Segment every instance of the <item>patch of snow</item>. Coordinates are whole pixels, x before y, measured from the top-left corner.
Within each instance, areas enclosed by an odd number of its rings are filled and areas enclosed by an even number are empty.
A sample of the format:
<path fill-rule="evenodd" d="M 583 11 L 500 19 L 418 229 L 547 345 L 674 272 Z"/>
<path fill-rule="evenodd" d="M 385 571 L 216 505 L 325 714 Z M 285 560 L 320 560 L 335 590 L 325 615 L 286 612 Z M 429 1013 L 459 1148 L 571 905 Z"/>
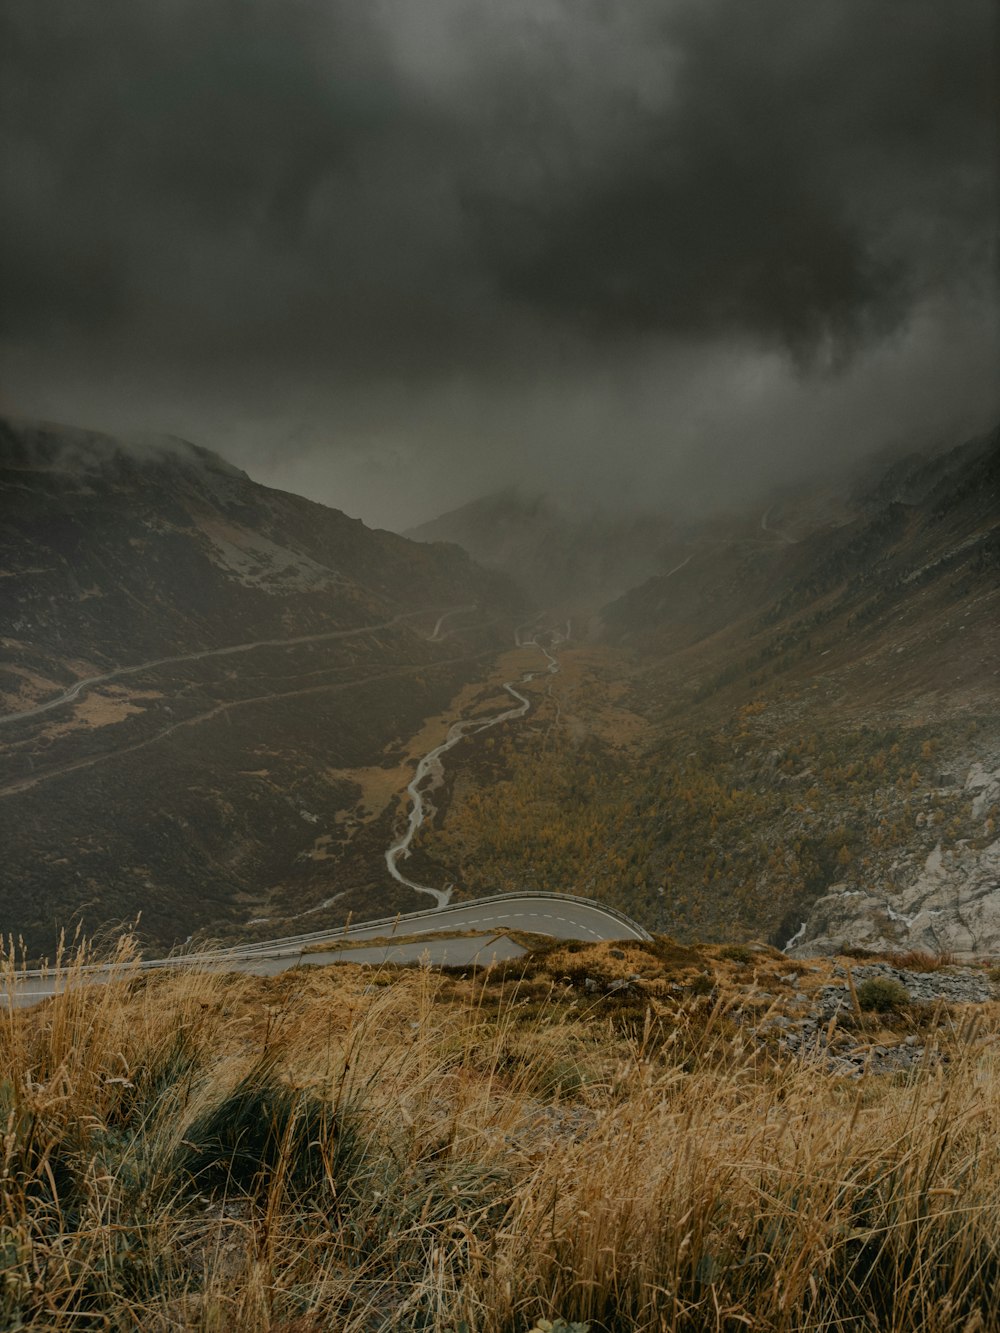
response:
<path fill-rule="evenodd" d="M 209 557 L 216 565 L 234 576 L 243 585 L 276 595 L 285 595 L 290 591 L 309 591 L 343 584 L 345 580 L 341 574 L 322 565 L 301 553 L 290 550 L 257 533 L 250 533 L 229 525 L 222 526 L 207 522 L 201 525 L 201 530 L 210 543 Z"/>

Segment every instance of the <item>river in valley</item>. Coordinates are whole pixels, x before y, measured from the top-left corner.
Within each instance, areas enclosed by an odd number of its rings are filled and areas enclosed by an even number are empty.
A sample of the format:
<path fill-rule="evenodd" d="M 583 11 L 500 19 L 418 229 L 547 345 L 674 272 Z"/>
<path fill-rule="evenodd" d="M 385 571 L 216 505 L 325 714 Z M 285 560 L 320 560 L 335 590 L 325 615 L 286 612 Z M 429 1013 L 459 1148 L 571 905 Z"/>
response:
<path fill-rule="evenodd" d="M 407 877 L 399 866 L 409 858 L 414 837 L 425 821 L 437 812 L 430 795 L 444 783 L 443 757 L 466 737 L 478 734 L 503 722 L 524 717 L 530 710 L 531 700 L 517 688 L 542 675 L 558 673 L 559 668 L 557 658 L 534 639 L 521 640 L 521 626 L 515 634 L 515 642 L 518 647 L 535 646 L 545 659 L 545 666 L 524 674 L 516 681 L 504 682 L 503 688 L 515 702 L 512 706 L 490 716 L 458 721 L 452 724 L 444 741 L 421 758 L 413 778 L 406 789 L 411 802 L 407 825 L 402 835 L 385 852 L 385 861 L 389 872 L 396 881 L 416 892 L 433 898 L 438 908 L 446 906 L 450 901 L 453 885 L 439 888 L 419 883 Z M 551 631 L 551 647 L 556 647 L 569 637 L 570 626 L 567 622 L 566 631 Z"/>

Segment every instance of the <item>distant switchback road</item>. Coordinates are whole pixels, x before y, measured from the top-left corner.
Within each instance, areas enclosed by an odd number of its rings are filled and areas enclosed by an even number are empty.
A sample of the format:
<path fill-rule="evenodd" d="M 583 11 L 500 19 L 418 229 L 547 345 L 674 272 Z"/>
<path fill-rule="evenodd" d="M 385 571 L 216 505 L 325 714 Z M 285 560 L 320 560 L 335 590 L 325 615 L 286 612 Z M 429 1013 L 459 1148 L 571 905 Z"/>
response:
<path fill-rule="evenodd" d="M 286 647 L 355 637 L 380 631 L 429 612 L 431 608 L 403 613 L 380 623 L 308 635 L 257 641 L 202 650 L 187 654 L 166 657 L 128 666 L 115 668 L 108 672 L 82 679 L 62 693 L 29 709 L 14 713 L 0 715 L 0 726 L 34 717 L 73 701 L 93 686 L 160 667 L 249 652 L 257 649 L 273 647 Z M 460 607 L 446 612 L 440 618 L 430 639 L 436 640 L 443 620 L 448 616 L 474 608 Z"/>

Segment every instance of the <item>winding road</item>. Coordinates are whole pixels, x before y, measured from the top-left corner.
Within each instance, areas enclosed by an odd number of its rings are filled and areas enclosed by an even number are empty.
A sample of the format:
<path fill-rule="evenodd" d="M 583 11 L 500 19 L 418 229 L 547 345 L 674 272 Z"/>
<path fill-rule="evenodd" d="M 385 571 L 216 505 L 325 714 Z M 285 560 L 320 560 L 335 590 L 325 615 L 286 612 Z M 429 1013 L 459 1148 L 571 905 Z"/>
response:
<path fill-rule="evenodd" d="M 384 622 L 342 630 L 328 631 L 317 634 L 257 641 L 197 651 L 193 653 L 163 657 L 130 666 L 116 668 L 108 672 L 81 679 L 63 693 L 29 709 L 14 713 L 0 715 L 0 726 L 34 717 L 73 701 L 89 688 L 113 680 L 142 673 L 158 667 L 244 653 L 263 648 L 291 646 L 350 638 L 390 628 L 406 620 L 430 613 L 437 608 L 422 608 L 418 610 L 400 614 Z M 443 621 L 450 616 L 476 607 L 459 607 L 445 612 L 438 621 L 430 640 L 436 640 Z"/>
<path fill-rule="evenodd" d="M 448 636 L 441 633 L 442 628 L 446 621 L 460 614 L 477 611 L 479 604 L 473 603 L 446 611 L 439 617 L 433 630 L 430 636 L 430 641 L 438 641 L 442 638 Z"/>
<path fill-rule="evenodd" d="M 442 757 L 467 736 L 478 734 L 506 721 L 522 717 L 529 711 L 531 700 L 516 688 L 516 684 L 525 684 L 541 675 L 558 673 L 558 660 L 535 640 L 522 641 L 520 637 L 521 626 L 515 633 L 515 644 L 519 647 L 535 646 L 548 661 L 544 669 L 524 673 L 517 682 L 504 682 L 503 689 L 518 703 L 489 717 L 457 721 L 450 727 L 445 740 L 420 759 L 413 778 L 406 789 L 411 801 L 407 825 L 403 833 L 385 852 L 387 870 L 396 881 L 418 893 L 433 897 L 439 909 L 449 904 L 453 885 L 441 889 L 419 883 L 407 877 L 399 868 L 399 862 L 409 858 L 414 837 L 427 818 L 436 812 L 429 795 L 441 786 L 444 780 Z M 553 635 L 553 646 L 567 637 L 556 631 Z"/>
<path fill-rule="evenodd" d="M 556 938 L 587 941 L 628 940 L 649 941 L 650 934 L 624 914 L 598 902 L 564 894 L 536 892 L 502 895 L 361 924 L 337 930 L 325 930 L 213 951 L 143 961 L 132 967 L 101 967 L 65 972 L 37 969 L 14 974 L 12 986 L 0 981 L 0 1006 L 19 1007 L 34 1005 L 76 984 L 101 984 L 137 971 L 194 968 L 271 975 L 299 966 L 338 963 L 401 963 L 418 961 L 432 965 L 482 963 L 523 955 L 525 948 L 507 935 L 506 931 L 522 931 Z M 355 948 L 357 941 L 378 941 L 369 948 Z M 475 936 L 455 934 L 475 931 Z"/>
<path fill-rule="evenodd" d="M 444 741 L 422 757 L 407 790 L 412 803 L 405 831 L 385 852 L 386 868 L 399 883 L 434 899 L 434 908 L 376 921 L 165 959 L 143 960 L 134 966 L 140 971 L 197 967 L 270 975 L 297 966 L 340 962 L 373 963 L 484 964 L 521 955 L 526 949 L 506 933 L 517 931 L 575 940 L 650 940 L 647 931 L 622 913 L 595 901 L 557 893 L 533 892 L 501 895 L 450 905 L 452 886 L 439 889 L 410 880 L 399 869 L 398 861 L 408 859 L 414 835 L 435 809 L 429 795 L 444 782 L 442 757 L 463 739 L 527 714 L 532 700 L 517 688 L 540 676 L 559 672 L 558 659 L 535 639 L 521 640 L 522 625 L 514 634 L 517 647 L 537 647 L 546 664 L 502 685 L 515 704 L 489 716 L 454 722 Z M 397 616 L 383 624 L 283 640 L 263 641 L 157 660 L 82 680 L 65 693 L 33 709 L 0 719 L 0 723 L 33 716 L 73 700 L 88 686 L 162 665 L 248 651 L 254 648 L 312 642 L 372 632 L 424 613 L 426 609 Z M 0 982 L 0 1008 L 33 1005 L 75 984 L 101 984 L 123 974 L 121 967 L 97 966 L 69 971 L 34 970 L 13 974 L 13 984 Z M 441 615 L 430 638 L 438 637 L 447 616 L 476 608 L 462 607 Z M 550 631 L 553 648 L 569 637 L 569 623 L 565 631 Z M 246 700 L 219 706 L 215 711 L 255 701 Z M 294 692 L 304 694 L 332 687 L 322 686 Z M 332 688 L 350 688 L 347 682 Z"/>

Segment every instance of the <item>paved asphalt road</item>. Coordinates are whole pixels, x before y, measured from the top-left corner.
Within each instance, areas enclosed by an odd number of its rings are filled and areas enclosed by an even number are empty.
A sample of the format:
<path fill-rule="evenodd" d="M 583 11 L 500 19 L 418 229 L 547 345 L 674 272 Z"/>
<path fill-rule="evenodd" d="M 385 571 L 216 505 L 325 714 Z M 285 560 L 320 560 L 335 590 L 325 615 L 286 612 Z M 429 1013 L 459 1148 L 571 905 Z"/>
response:
<path fill-rule="evenodd" d="M 566 896 L 540 894 L 494 898 L 450 906 L 444 911 L 434 911 L 400 918 L 397 933 L 411 934 L 457 930 L 517 929 L 566 939 L 648 939 L 647 933 L 638 925 L 591 902 Z M 350 932 L 351 938 L 366 938 L 365 930 L 380 930 L 362 925 Z"/>
<path fill-rule="evenodd" d="M 564 939 L 585 940 L 649 939 L 644 929 L 621 914 L 594 902 L 566 895 L 541 894 L 503 895 L 447 907 L 443 910 L 414 913 L 334 931 L 321 931 L 167 960 L 143 960 L 142 970 L 169 967 L 201 966 L 270 976 L 301 964 L 322 965 L 339 962 L 372 963 L 426 961 L 433 965 L 482 963 L 520 956 L 525 951 L 505 934 L 505 930 L 520 930 Z M 18 978 L 13 999 L 15 1007 L 30 1005 L 52 996 L 65 985 L 65 978 L 54 973 L 28 972 Z M 97 967 L 86 974 L 86 984 L 100 984 L 109 980 L 110 972 Z M 368 948 L 347 947 L 360 940 L 386 941 Z M 10 1005 L 11 998 L 5 987 L 0 986 L 0 1005 Z M 455 931 L 479 931 L 475 938 L 453 938 Z M 391 944 L 392 935 L 406 937 L 407 943 Z M 428 935 L 427 941 L 409 939 L 415 935 Z"/>
<path fill-rule="evenodd" d="M 307 635 L 250 642 L 197 651 L 187 654 L 171 656 L 113 669 L 105 673 L 79 680 L 67 690 L 31 708 L 19 712 L 0 715 L 0 726 L 34 717 L 73 701 L 93 686 L 131 675 L 141 674 L 159 667 L 249 652 L 262 648 L 284 648 L 311 643 L 351 638 L 378 632 L 432 611 L 437 608 L 422 608 L 415 611 L 401 613 L 390 619 L 379 623 Z M 430 639 L 436 641 L 442 622 L 450 616 L 476 607 L 463 606 L 446 611 L 440 618 Z"/>
<path fill-rule="evenodd" d="M 504 933 L 451 938 L 441 935 L 422 941 L 409 941 L 397 944 L 385 942 L 359 947 L 342 946 L 305 952 L 300 948 L 277 955 L 264 953 L 248 956 L 229 956 L 203 960 L 198 966 L 206 969 L 270 976 L 301 966 L 325 966 L 338 963 L 377 965 L 422 962 L 438 965 L 462 966 L 474 963 L 481 966 L 521 956 L 526 951 Z M 57 975 L 26 977 L 18 982 L 13 1007 L 29 1007 L 60 992 L 65 986 L 65 980 Z M 111 972 L 98 969 L 86 976 L 87 985 L 104 984 L 113 977 Z M 9 1004 L 6 988 L 0 988 L 0 1007 Z"/>
<path fill-rule="evenodd" d="M 462 966 L 474 963 L 482 966 L 523 955 L 525 950 L 505 934 L 483 936 L 443 937 L 397 944 L 381 943 L 356 948 L 323 950 L 307 953 L 295 960 L 279 959 L 256 960 L 244 964 L 259 975 L 274 975 L 292 965 L 327 965 L 337 963 L 349 963 L 379 965 L 390 963 L 430 962 L 436 965 Z"/>

